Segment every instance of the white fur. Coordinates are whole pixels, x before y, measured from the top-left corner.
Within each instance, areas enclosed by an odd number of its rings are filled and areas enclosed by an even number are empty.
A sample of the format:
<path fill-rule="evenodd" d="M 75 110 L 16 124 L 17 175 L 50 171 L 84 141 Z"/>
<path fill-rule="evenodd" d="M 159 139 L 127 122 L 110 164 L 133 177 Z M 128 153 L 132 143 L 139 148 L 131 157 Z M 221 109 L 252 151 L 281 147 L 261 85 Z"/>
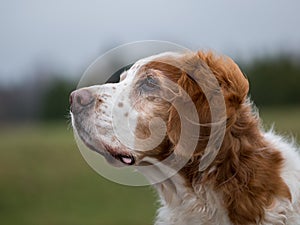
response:
<path fill-rule="evenodd" d="M 300 225 L 300 159 L 299 150 L 294 144 L 280 136 L 275 134 L 273 131 L 268 131 L 270 132 L 265 133 L 265 137 L 268 142 L 275 148 L 280 151 L 284 159 L 284 164 L 281 172 L 281 176 L 289 188 L 290 194 L 291 192 L 292 201 L 291 203 L 284 200 L 278 200 L 278 205 L 277 209 L 267 211 L 267 217 L 275 218 L 276 211 L 285 212 L 286 223 L 281 223 L 283 224 L 296 225 Z M 275 219 L 272 223 L 274 224 Z"/>
<path fill-rule="evenodd" d="M 93 136 L 95 140 L 99 140 L 103 144 L 107 144 L 114 149 L 125 149 L 129 151 L 134 148 L 134 134 L 133 132 L 136 128 L 138 114 L 132 107 L 129 96 L 133 79 L 135 75 L 135 71 L 127 71 L 122 74 L 120 83 L 110 83 L 102 85 L 96 85 L 83 89 L 89 90 L 95 97 L 96 101 L 102 101 L 95 110 L 91 110 L 89 118 L 85 118 L 84 124 L 90 127 L 89 130 L 93 131 L 91 136 Z M 89 143 L 93 145 L 95 143 Z"/>
<path fill-rule="evenodd" d="M 195 186 L 192 188 L 188 188 L 183 178 L 180 175 L 176 174 L 164 182 L 154 185 L 160 197 L 159 203 L 162 205 L 158 211 L 155 225 L 190 225 L 201 224 L 205 225 L 214 224 L 230 224 L 229 219 L 226 214 L 225 208 L 221 206 L 220 197 L 208 186 Z M 153 173 L 152 172 L 143 173 L 152 183 L 153 181 L 151 178 L 154 174 L 156 179 L 161 176 L 164 176 L 168 169 L 163 167 L 160 164 L 160 168 Z M 158 163 L 156 160 L 147 157 L 145 160 L 153 164 Z"/>

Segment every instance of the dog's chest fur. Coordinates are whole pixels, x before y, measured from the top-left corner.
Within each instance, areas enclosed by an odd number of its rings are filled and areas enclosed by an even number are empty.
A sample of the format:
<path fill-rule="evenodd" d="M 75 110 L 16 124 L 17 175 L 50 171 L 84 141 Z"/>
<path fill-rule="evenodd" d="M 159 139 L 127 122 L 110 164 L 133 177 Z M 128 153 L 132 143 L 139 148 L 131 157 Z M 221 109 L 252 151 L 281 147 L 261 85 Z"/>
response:
<path fill-rule="evenodd" d="M 217 193 L 213 191 L 210 187 L 201 185 L 193 187 L 193 189 L 188 187 L 184 184 L 184 180 L 178 174 L 168 180 L 160 184 L 156 184 L 155 186 L 160 196 L 161 207 L 158 211 L 157 217 L 155 225 L 190 225 L 201 224 L 205 225 L 214 224 L 231 224 L 226 214 L 225 209 L 221 206 L 220 199 Z"/>

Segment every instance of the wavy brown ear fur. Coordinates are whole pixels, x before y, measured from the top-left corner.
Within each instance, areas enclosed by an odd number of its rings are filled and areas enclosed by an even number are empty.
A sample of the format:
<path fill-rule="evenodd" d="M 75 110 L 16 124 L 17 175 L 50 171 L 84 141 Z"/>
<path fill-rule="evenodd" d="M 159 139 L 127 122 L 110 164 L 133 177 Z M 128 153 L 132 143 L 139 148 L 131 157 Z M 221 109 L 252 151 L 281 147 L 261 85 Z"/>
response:
<path fill-rule="evenodd" d="M 207 65 L 217 79 L 222 89 L 226 106 L 226 112 L 227 120 L 225 137 L 217 156 L 208 169 L 201 174 L 198 169 L 199 161 L 207 143 L 207 140 L 210 134 L 210 130 L 208 126 L 201 127 L 199 142 L 192 161 L 180 172 L 186 178 L 187 184 L 193 187 L 204 183 L 208 183 L 213 186 L 218 193 L 223 197 L 223 203 L 233 224 L 256 224 L 264 217 L 265 209 L 271 206 L 277 198 L 291 199 L 291 195 L 287 186 L 280 176 L 280 171 L 282 167 L 283 159 L 280 153 L 266 142 L 260 131 L 260 123 L 259 119 L 252 111 L 251 105 L 247 100 L 247 95 L 249 88 L 248 82 L 238 67 L 231 59 L 223 57 L 216 57 L 211 53 L 198 52 L 197 54 L 184 56 L 181 60 L 186 63 L 191 67 L 196 60 L 201 60 L 205 63 L 203 69 Z M 205 95 L 201 89 L 193 79 L 185 73 L 182 73 L 181 77 L 177 80 L 179 85 L 189 94 L 194 102 L 199 114 L 199 119 L 201 124 L 209 124 L 211 121 L 210 108 Z M 168 135 L 172 143 L 176 145 L 180 134 L 180 120 L 175 108 L 171 107 L 168 125 Z"/>
<path fill-rule="evenodd" d="M 211 52 L 206 53 L 198 52 L 199 58 L 205 62 L 218 81 L 220 86 L 223 91 L 223 94 L 226 105 L 226 110 L 228 118 L 232 117 L 240 107 L 246 100 L 247 95 L 249 90 L 249 84 L 247 78 L 243 74 L 238 66 L 231 58 L 224 56 L 216 56 Z"/>
<path fill-rule="evenodd" d="M 201 126 L 201 140 L 205 140 L 197 147 L 205 147 L 210 134 L 210 128 L 207 124 L 211 123 L 211 109 L 214 109 L 216 105 L 220 104 L 220 102 L 216 100 L 211 99 L 209 104 L 207 100 L 208 95 L 210 98 L 214 96 L 213 92 L 221 90 L 224 97 L 226 111 L 224 115 L 228 121 L 233 121 L 237 110 L 246 100 L 247 94 L 249 89 L 249 85 L 247 80 L 238 67 L 229 57 L 216 57 L 210 52 L 206 53 L 200 52 L 185 55 L 180 59 L 179 66 L 182 70 L 181 76 L 177 79 L 177 83 L 191 98 L 198 111 L 198 115 L 200 124 L 205 124 L 205 126 Z M 174 106 L 169 109 L 168 135 L 173 144 L 177 143 L 180 136 L 180 118 Z M 188 74 L 188 71 L 192 71 L 194 74 Z M 197 82 L 193 79 L 196 78 Z"/>

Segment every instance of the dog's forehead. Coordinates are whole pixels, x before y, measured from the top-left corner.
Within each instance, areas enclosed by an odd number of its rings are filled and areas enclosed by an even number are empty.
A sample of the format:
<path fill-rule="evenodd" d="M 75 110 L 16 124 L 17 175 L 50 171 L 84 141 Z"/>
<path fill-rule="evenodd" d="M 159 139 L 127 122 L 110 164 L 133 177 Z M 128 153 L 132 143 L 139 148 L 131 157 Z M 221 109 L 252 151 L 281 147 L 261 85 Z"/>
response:
<path fill-rule="evenodd" d="M 150 67 L 147 67 L 147 70 L 151 68 L 151 62 L 160 62 L 168 64 L 175 66 L 177 66 L 178 60 L 180 63 L 180 59 L 184 54 L 184 52 L 166 52 L 162 53 L 143 58 L 135 62 L 128 70 L 123 72 L 123 74 L 121 74 L 121 80 L 122 80 L 126 81 L 127 84 L 131 84 L 130 86 L 135 83 L 136 80 L 143 77 L 144 76 L 140 76 L 143 72 L 146 65 L 150 65 Z M 158 68 L 153 68 L 155 70 Z M 122 78 L 123 75 L 123 79 Z"/>
<path fill-rule="evenodd" d="M 131 70 L 137 70 L 144 65 L 145 65 L 150 62 L 155 61 L 167 62 L 166 61 L 166 59 L 178 59 L 184 53 L 176 52 L 166 52 L 158 54 L 143 58 L 139 60 L 135 63 L 134 64 L 130 69 Z"/>

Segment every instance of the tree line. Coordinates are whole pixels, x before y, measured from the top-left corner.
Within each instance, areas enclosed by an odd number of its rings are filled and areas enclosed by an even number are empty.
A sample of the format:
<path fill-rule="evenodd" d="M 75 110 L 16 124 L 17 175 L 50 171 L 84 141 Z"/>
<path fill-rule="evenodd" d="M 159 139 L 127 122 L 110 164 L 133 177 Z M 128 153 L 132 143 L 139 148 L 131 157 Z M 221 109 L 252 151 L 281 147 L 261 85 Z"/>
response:
<path fill-rule="evenodd" d="M 4 90 L 0 90 L 0 99 L 1 103 L 0 114 L 0 122 L 7 121 L 27 121 L 25 120 L 36 121 L 64 120 L 68 117 L 69 107 L 69 94 L 76 89 L 76 81 L 58 78 L 61 76 L 56 76 L 56 79 L 52 80 L 42 87 L 40 84 L 31 84 L 30 88 L 16 87 Z M 258 107 L 296 105 L 300 105 L 300 62 L 299 58 L 287 56 L 278 56 L 273 58 L 267 57 L 254 59 L 249 63 L 239 63 L 241 69 L 248 78 L 250 85 L 250 97 Z M 117 81 L 119 74 L 123 71 L 118 71 L 112 80 Z"/>

